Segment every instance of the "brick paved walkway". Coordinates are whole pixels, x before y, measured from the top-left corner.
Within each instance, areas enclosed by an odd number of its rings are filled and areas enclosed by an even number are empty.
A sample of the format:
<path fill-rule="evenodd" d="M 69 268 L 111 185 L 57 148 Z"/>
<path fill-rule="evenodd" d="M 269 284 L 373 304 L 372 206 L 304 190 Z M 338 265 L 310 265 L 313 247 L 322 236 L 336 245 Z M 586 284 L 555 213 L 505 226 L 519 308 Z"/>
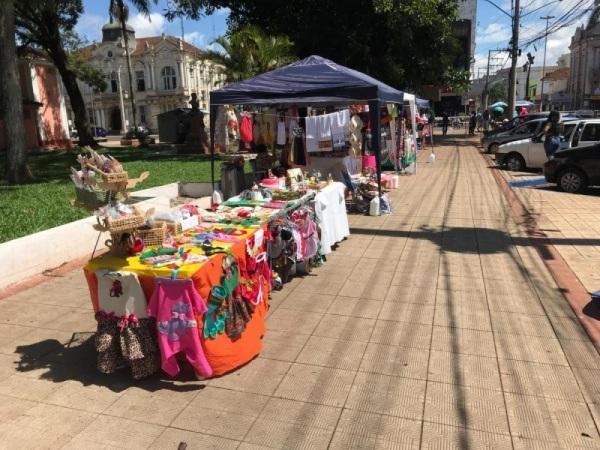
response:
<path fill-rule="evenodd" d="M 524 233 L 512 222 L 503 196 L 476 148 L 449 140 L 438 150 L 435 165 L 421 164 L 417 176 L 401 178 L 401 188 L 393 195 L 395 215 L 377 218 L 352 216 L 352 235 L 313 276 L 295 280 L 273 296 L 264 351 L 255 361 L 233 374 L 206 382 L 192 381 L 189 372 L 176 381 L 156 378 L 135 384 L 123 376 L 107 377 L 94 372 L 94 352 L 88 339 L 95 327 L 82 274 L 75 272 L 0 301 L 0 447 L 101 448 L 175 448 L 183 440 L 192 448 L 372 449 L 411 448 L 504 449 L 600 448 L 597 422 L 600 418 L 600 358 Z"/>

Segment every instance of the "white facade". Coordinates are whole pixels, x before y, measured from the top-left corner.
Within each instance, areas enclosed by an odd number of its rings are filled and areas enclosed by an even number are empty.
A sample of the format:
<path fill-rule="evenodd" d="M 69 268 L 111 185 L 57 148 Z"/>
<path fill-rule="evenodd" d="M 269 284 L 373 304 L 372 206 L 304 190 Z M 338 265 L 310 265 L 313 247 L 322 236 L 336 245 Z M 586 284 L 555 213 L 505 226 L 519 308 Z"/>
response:
<path fill-rule="evenodd" d="M 190 95 L 196 92 L 201 109 L 209 109 L 209 92 L 224 85 L 225 78 L 219 67 L 205 59 L 205 55 L 201 50 L 178 38 L 166 35 L 136 39 L 134 30 L 128 25 L 128 32 L 131 62 L 132 80 L 137 116 L 137 125 L 145 125 L 152 130 L 157 130 L 157 114 L 178 108 L 189 108 Z M 90 87 L 82 83 L 81 88 L 91 124 L 116 132 L 124 131 L 129 126 L 133 126 L 133 117 L 131 109 L 129 78 L 127 72 L 127 63 L 119 26 L 117 23 L 103 26 L 103 42 L 87 47 L 84 51 L 84 56 L 90 64 L 105 74 L 107 89 L 101 93 L 94 93 Z"/>

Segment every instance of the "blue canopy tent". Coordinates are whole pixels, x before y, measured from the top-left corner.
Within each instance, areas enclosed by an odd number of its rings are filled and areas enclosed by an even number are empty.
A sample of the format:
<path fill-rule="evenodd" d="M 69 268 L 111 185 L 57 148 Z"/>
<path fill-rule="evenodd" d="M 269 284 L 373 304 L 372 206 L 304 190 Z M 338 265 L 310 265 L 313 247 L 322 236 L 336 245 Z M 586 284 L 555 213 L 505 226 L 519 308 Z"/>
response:
<path fill-rule="evenodd" d="M 311 105 L 323 105 L 369 103 L 372 129 L 379 130 L 381 126 L 380 113 L 381 106 L 385 103 L 396 103 L 402 108 L 404 93 L 393 88 L 367 75 L 319 56 L 314 55 L 274 70 L 240 82 L 231 84 L 210 93 L 210 122 L 212 183 L 214 189 L 214 128 L 218 105 L 273 105 L 282 104 L 306 106 Z M 381 133 L 372 133 L 372 145 L 376 158 L 379 189 L 381 195 Z"/>

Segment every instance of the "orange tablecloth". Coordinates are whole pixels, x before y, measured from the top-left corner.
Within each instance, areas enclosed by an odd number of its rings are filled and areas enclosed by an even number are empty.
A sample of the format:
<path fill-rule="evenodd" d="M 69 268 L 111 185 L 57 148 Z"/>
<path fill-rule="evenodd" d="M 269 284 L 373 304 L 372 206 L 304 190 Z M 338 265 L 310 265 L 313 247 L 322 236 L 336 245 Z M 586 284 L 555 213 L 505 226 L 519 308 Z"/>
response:
<path fill-rule="evenodd" d="M 268 308 L 267 298 L 270 287 L 267 282 L 263 289 L 264 295 L 264 301 L 256 307 L 255 311 L 242 336 L 234 342 L 225 334 L 218 335 L 216 339 L 202 339 L 202 343 L 207 359 L 213 370 L 215 376 L 222 375 L 243 365 L 259 354 L 262 348 L 262 338 L 266 330 L 265 319 Z M 143 268 L 136 258 L 117 258 L 104 256 L 90 261 L 84 270 L 94 310 L 98 311 L 98 285 L 95 273 L 98 269 L 120 270 L 133 272 L 137 273 L 147 299 L 151 298 L 154 288 L 154 277 L 159 276 L 169 277 L 170 269 L 164 268 L 157 269 Z M 208 299 L 212 285 L 219 285 L 222 272 L 222 254 L 217 254 L 204 263 L 191 266 L 193 270 L 179 270 L 179 278 L 193 278 L 196 289 L 204 299 Z M 231 249 L 236 258 L 244 258 L 246 253 L 245 240 L 232 245 Z M 198 316 L 198 325 L 201 330 L 203 325 L 202 317 Z"/>

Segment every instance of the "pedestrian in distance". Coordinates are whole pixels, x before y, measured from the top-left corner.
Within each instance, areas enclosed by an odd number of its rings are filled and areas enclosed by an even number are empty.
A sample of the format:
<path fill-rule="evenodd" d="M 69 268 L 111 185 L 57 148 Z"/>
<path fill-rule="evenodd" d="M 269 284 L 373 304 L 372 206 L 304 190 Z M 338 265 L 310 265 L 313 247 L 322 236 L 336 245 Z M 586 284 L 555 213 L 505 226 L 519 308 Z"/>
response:
<path fill-rule="evenodd" d="M 544 127 L 544 136 L 545 134 L 544 147 L 546 156 L 550 159 L 554 154 L 560 147 L 561 138 L 560 121 L 560 112 L 556 109 L 550 112 L 548 119 Z"/>
<path fill-rule="evenodd" d="M 485 109 L 482 115 L 483 121 L 483 131 L 485 132 L 489 131 L 490 123 L 490 113 L 488 109 Z"/>
<path fill-rule="evenodd" d="M 469 121 L 469 135 L 474 135 L 475 133 L 476 126 L 477 122 L 477 117 L 475 111 L 472 111 Z"/>
<path fill-rule="evenodd" d="M 449 117 L 447 112 L 445 110 L 442 115 L 442 128 L 443 136 L 446 136 L 447 134 L 449 123 Z"/>

